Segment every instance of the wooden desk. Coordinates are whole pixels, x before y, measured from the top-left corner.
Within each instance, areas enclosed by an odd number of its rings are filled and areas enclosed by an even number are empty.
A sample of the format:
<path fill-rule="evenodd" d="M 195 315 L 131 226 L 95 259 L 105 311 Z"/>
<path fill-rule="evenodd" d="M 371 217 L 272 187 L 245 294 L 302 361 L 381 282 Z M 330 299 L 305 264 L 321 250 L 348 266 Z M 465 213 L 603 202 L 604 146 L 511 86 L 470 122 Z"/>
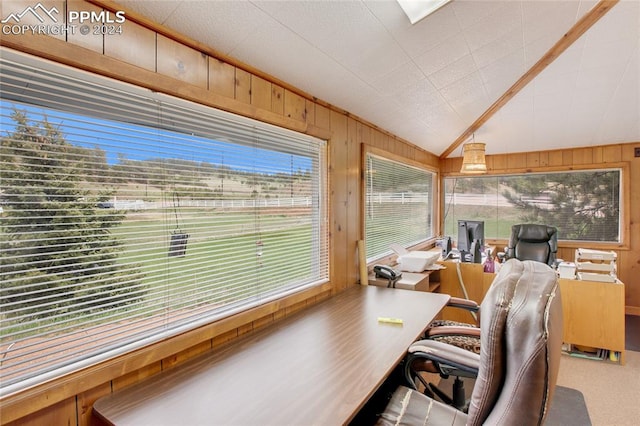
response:
<path fill-rule="evenodd" d="M 108 423 L 117 425 L 218 424 L 232 425 L 343 424 L 351 420 L 404 356 L 408 347 L 422 332 L 448 301 L 449 295 L 365 286 L 354 286 L 336 296 L 223 348 L 98 400 L 94 405 L 94 413 Z M 402 318 L 402 325 L 377 322 L 380 316 Z"/>
<path fill-rule="evenodd" d="M 440 271 L 440 292 L 457 297 L 465 298 L 458 277 L 458 268 L 460 268 L 460 273 L 467 291 L 468 298 L 480 304 L 492 283 L 496 274 L 492 273 L 484 273 L 483 265 L 474 263 L 462 263 L 455 261 L 443 261 L 442 264 L 447 268 Z M 474 323 L 475 321 L 473 317 L 468 311 L 455 308 L 445 308 L 442 317 L 444 319 L 463 322 Z"/>
<path fill-rule="evenodd" d="M 625 294 L 623 282 L 613 283 L 560 279 L 559 283 L 563 308 L 563 342 L 620 352 L 620 364 L 625 364 Z M 483 266 L 479 264 L 444 261 L 446 268 L 440 272 L 440 292 L 459 297 L 465 297 L 460 287 L 457 271 L 459 266 L 470 299 L 481 303 L 496 274 L 483 272 Z M 444 308 L 442 315 L 443 319 L 472 323 L 475 321 L 469 312 L 462 309 Z"/>

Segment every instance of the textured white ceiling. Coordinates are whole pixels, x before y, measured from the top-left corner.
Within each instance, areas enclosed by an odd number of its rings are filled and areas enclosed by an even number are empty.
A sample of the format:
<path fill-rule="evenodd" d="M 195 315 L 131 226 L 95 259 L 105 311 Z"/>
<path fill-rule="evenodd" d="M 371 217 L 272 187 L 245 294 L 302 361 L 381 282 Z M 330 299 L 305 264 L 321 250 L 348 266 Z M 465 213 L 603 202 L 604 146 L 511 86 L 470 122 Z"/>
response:
<path fill-rule="evenodd" d="M 395 0 L 219 1 L 123 1 L 119 4 L 271 75 L 323 100 L 363 118 L 439 156 L 488 108 L 559 40 L 597 1 L 473 1 L 455 0 L 412 26 Z M 640 0 L 622 0 L 554 62 L 475 133 L 475 140 L 486 142 L 489 154 L 640 141 Z M 461 155 L 458 149 L 451 156 Z"/>

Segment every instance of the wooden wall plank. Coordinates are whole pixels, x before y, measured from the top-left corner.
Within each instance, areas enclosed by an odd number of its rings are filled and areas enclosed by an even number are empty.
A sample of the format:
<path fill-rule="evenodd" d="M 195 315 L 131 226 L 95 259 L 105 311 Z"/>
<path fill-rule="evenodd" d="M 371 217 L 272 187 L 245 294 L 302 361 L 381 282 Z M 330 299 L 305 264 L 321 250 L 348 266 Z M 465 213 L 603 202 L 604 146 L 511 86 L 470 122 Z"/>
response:
<path fill-rule="evenodd" d="M 156 71 L 156 33 L 130 20 L 126 20 L 123 24 L 123 32 L 117 37 L 104 37 L 104 51 L 105 55 L 142 68 L 151 71 Z"/>
<path fill-rule="evenodd" d="M 637 316 L 640 311 L 640 273 L 640 188 L 638 184 L 640 181 L 640 158 L 634 156 L 634 150 L 640 147 L 640 141 L 620 146 L 620 158 L 629 160 L 629 175 L 628 183 L 630 184 L 629 199 L 629 207 L 627 211 L 629 215 L 628 221 L 631 250 L 619 254 L 618 265 L 619 275 L 625 281 L 626 304 Z M 607 155 L 615 157 L 612 148 Z"/>
<path fill-rule="evenodd" d="M 235 83 L 235 99 L 243 103 L 250 104 L 251 100 L 251 74 L 241 69 L 236 68 Z"/>
<path fill-rule="evenodd" d="M 5 419 L 9 413 L 6 412 L 5 408 L 0 409 L 0 424 L 7 426 L 31 426 L 54 425 L 77 425 L 76 415 L 76 397 L 74 396 L 57 403 L 23 417 L 15 421 L 7 422 Z"/>
<path fill-rule="evenodd" d="M 264 316 L 252 321 L 253 330 L 258 330 L 265 327 L 270 325 L 273 324 L 274 320 L 274 314 L 271 314 Z"/>
<path fill-rule="evenodd" d="M 305 103 L 305 112 L 306 122 L 310 124 L 315 124 L 316 117 L 315 116 L 316 112 L 315 107 L 316 104 L 312 101 L 306 98 Z"/>
<path fill-rule="evenodd" d="M 157 72 L 165 75 L 201 88 L 206 89 L 208 84 L 208 56 L 162 35 L 157 35 L 157 53 L 156 58 L 157 68 Z"/>
<path fill-rule="evenodd" d="M 210 57 L 208 62 L 209 70 L 208 81 L 209 79 L 209 90 L 217 94 L 230 98 L 234 98 L 235 94 L 235 67 L 217 59 Z"/>
<path fill-rule="evenodd" d="M 507 155 L 507 164 L 508 168 L 513 169 L 521 169 L 527 166 L 527 153 L 513 153 Z"/>
<path fill-rule="evenodd" d="M 623 160 L 622 153 L 622 149 L 621 145 L 608 145 L 603 147 L 603 151 L 602 160 L 604 162 L 619 162 Z M 629 159 L 634 157 L 630 156 Z M 637 159 L 633 161 L 638 161 Z"/>
<path fill-rule="evenodd" d="M 189 359 L 209 351 L 212 349 L 212 344 L 210 339 L 205 341 L 197 344 L 185 350 L 184 350 L 165 358 L 161 361 L 162 369 L 163 371 L 174 367 L 180 364 Z"/>
<path fill-rule="evenodd" d="M 493 160 L 493 169 L 496 170 L 502 170 L 506 169 L 508 164 L 507 159 L 507 155 L 505 154 L 501 155 L 490 156 Z M 461 166 L 462 166 L 462 159 L 460 159 L 460 167 L 458 167 L 458 171 L 459 171 Z"/>
<path fill-rule="evenodd" d="M 549 151 L 544 151 L 539 153 L 539 166 L 544 167 L 549 165 Z"/>
<path fill-rule="evenodd" d="M 111 393 L 111 383 L 106 383 L 102 385 L 81 393 L 77 397 L 77 417 L 79 426 L 89 426 L 93 424 L 92 419 L 93 405 L 96 400 Z"/>
<path fill-rule="evenodd" d="M 251 77 L 251 104 L 256 107 L 267 110 L 271 110 L 272 101 L 271 97 L 272 97 L 271 83 L 264 79 L 253 75 Z"/>
<path fill-rule="evenodd" d="M 285 89 L 284 100 L 284 112 L 285 116 L 299 121 L 306 122 L 306 104 L 305 99 L 301 96 L 295 93 Z"/>
<path fill-rule="evenodd" d="M 304 309 L 308 306 L 307 301 L 305 300 L 292 305 L 287 307 L 285 310 L 285 314 L 286 316 L 291 315 Z"/>
<path fill-rule="evenodd" d="M 593 163 L 593 152 L 592 148 L 577 148 L 573 150 L 573 165 L 584 165 Z"/>
<path fill-rule="evenodd" d="M 111 382 L 112 391 L 116 391 L 127 387 L 138 382 L 150 377 L 162 371 L 162 365 L 161 361 L 157 361 L 147 365 L 141 368 L 131 372 L 114 378 Z"/>
<path fill-rule="evenodd" d="M 327 107 L 320 105 L 316 105 L 315 110 L 315 122 L 316 126 L 323 128 L 330 129 L 330 111 Z"/>
<path fill-rule="evenodd" d="M 104 47 L 104 35 L 100 32 L 96 33 L 93 29 L 93 26 L 89 26 L 89 33 L 82 33 L 79 29 L 76 31 L 67 33 L 67 42 L 101 53 L 103 53 Z M 102 8 L 86 2 L 82 0 L 67 0 L 67 10 L 72 11 L 85 11 L 99 13 L 103 10 Z M 108 37 L 118 38 L 123 34 L 115 33 L 113 34 L 109 34 Z M 126 26 L 119 24 L 115 24 L 114 27 L 118 26 L 124 30 L 126 30 Z"/>
<path fill-rule="evenodd" d="M 272 84 L 272 100 L 271 111 L 280 115 L 284 115 L 284 89 L 280 86 Z M 327 129 L 330 126 L 326 126 Z"/>
<path fill-rule="evenodd" d="M 592 159 L 593 163 L 600 163 L 604 162 L 603 159 L 604 147 L 600 146 L 597 146 L 592 148 Z"/>
<path fill-rule="evenodd" d="M 563 152 L 560 150 L 557 150 L 553 151 L 549 151 L 548 154 L 549 162 L 548 160 L 548 165 L 553 167 L 557 167 L 562 165 L 563 163 Z"/>
<path fill-rule="evenodd" d="M 212 345 L 214 350 L 221 347 L 230 342 L 236 339 L 238 336 L 237 328 L 215 336 L 212 340 Z"/>
<path fill-rule="evenodd" d="M 330 278 L 335 287 L 335 291 L 340 291 L 346 287 L 348 282 L 348 272 L 349 268 L 348 261 L 352 258 L 351 254 L 357 242 L 348 242 L 348 187 L 347 164 L 348 141 L 347 126 L 347 117 L 331 110 L 331 127 L 332 137 L 329 143 L 329 158 L 330 204 L 332 213 L 330 226 L 331 240 L 330 250 L 331 274 Z"/>
<path fill-rule="evenodd" d="M 358 141 L 362 144 L 374 145 L 373 144 L 372 137 L 371 135 L 372 131 L 371 127 L 368 126 L 361 122 L 358 122 L 357 129 Z"/>
<path fill-rule="evenodd" d="M 532 152 L 530 153 L 526 153 L 526 167 L 529 168 L 535 168 L 540 166 L 540 153 L 536 152 Z"/>
<path fill-rule="evenodd" d="M 359 283 L 360 279 L 359 274 L 359 266 L 357 246 L 357 241 L 364 238 L 362 234 L 360 225 L 362 218 L 361 169 L 361 144 L 358 139 L 358 125 L 356 120 L 352 118 L 347 118 L 347 171 L 346 175 L 347 179 L 347 229 L 348 251 L 347 274 L 346 279 L 348 285 L 352 284 Z"/>
<path fill-rule="evenodd" d="M 248 334 L 253 331 L 253 322 L 249 322 L 239 326 L 237 330 L 238 334 L 238 337 Z"/>

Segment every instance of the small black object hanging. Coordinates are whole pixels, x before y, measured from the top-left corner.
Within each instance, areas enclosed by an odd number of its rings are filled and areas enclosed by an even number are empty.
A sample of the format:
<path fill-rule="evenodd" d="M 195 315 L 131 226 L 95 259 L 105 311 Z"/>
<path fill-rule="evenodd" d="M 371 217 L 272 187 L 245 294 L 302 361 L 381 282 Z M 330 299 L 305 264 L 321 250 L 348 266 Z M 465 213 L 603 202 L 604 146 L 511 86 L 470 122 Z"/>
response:
<path fill-rule="evenodd" d="M 189 234 L 183 232 L 180 228 L 177 209 L 178 199 L 177 190 L 176 192 L 174 188 L 173 200 L 174 212 L 176 224 L 176 229 L 172 233 L 170 237 L 170 244 L 168 254 L 169 257 L 184 256 L 186 255 L 187 242 L 189 237 Z"/>
<path fill-rule="evenodd" d="M 175 256 L 183 256 L 186 254 L 187 242 L 190 235 L 177 230 L 171 234 L 170 239 L 170 245 L 169 249 L 168 256 L 172 257 Z"/>

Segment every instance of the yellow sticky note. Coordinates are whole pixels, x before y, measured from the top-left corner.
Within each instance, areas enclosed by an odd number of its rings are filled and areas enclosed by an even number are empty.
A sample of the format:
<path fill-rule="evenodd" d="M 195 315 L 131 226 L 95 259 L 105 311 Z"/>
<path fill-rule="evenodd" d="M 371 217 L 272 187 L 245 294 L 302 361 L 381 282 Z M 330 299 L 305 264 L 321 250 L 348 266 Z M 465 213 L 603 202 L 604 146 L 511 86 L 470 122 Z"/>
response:
<path fill-rule="evenodd" d="M 403 320 L 398 318 L 384 317 L 378 317 L 378 322 L 388 323 L 397 324 L 403 324 Z"/>

